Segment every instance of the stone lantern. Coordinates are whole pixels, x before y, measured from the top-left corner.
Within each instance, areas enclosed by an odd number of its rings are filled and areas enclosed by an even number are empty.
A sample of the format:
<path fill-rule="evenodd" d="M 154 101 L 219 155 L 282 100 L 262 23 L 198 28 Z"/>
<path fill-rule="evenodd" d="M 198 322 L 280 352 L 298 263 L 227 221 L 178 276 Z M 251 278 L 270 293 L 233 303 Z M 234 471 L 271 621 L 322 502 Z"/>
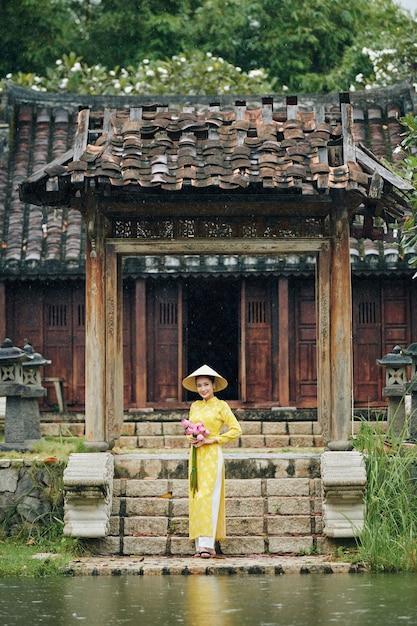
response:
<path fill-rule="evenodd" d="M 388 398 L 388 424 L 392 429 L 393 432 L 397 437 L 404 433 L 406 423 L 405 398 L 407 382 L 407 367 L 411 365 L 412 361 L 411 357 L 403 354 L 401 349 L 398 345 L 393 348 L 391 353 L 386 354 L 383 358 L 376 361 L 379 366 L 386 368 L 386 384 L 382 391 L 383 395 Z"/>
<path fill-rule="evenodd" d="M 19 348 L 14 346 L 12 341 L 7 337 L 3 342 L 0 348 L 0 391 L 13 390 L 16 385 L 23 384 L 23 370 L 22 363 L 31 359 L 32 358 Z M 6 394 L 0 393 L 1 396 Z"/>
<path fill-rule="evenodd" d="M 0 396 L 6 397 L 4 444 L 0 444 L 0 449 L 12 449 L 27 450 L 31 442 L 40 440 L 41 436 L 40 429 L 40 416 L 38 399 L 46 394 L 46 389 L 42 387 L 39 367 L 50 363 L 39 354 L 34 352 L 33 348 L 28 344 L 23 350 L 14 346 L 11 340 L 6 337 L 0 348 Z"/>
<path fill-rule="evenodd" d="M 402 350 L 402 354 L 405 356 L 411 357 L 412 364 L 411 365 L 411 377 L 407 389 L 411 394 L 410 420 L 409 421 L 409 434 L 410 440 L 417 441 L 417 343 L 412 343 L 407 348 Z"/>
<path fill-rule="evenodd" d="M 51 361 L 46 359 L 39 353 L 34 351 L 32 345 L 28 343 L 23 347 L 23 351 L 30 357 L 30 360 L 23 363 L 23 382 L 27 387 L 29 393 L 22 398 L 22 406 L 24 409 L 25 431 L 25 438 L 29 441 L 38 440 L 41 438 L 40 427 L 40 414 L 38 401 L 38 397 L 42 397 L 46 395 L 46 390 L 42 385 L 42 377 L 40 368 L 45 365 L 50 365 Z"/>

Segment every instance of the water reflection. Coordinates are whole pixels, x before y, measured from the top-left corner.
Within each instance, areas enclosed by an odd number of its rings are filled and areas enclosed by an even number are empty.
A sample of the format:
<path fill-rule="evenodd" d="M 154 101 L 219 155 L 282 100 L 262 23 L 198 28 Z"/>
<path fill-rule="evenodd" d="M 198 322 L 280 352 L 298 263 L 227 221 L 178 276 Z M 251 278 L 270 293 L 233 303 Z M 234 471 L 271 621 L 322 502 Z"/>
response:
<path fill-rule="evenodd" d="M 339 626 L 386 626 L 394 624 L 417 624 L 417 576 L 409 574 L 385 575 L 287 575 L 272 577 L 256 576 L 145 576 L 36 579 L 0 579 L 0 625 L 5 626 L 20 626 L 27 623 L 36 626 L 65 626 L 81 622 L 99 626 L 121 626 L 125 624 L 168 626 L 177 624 L 187 626 L 304 626 L 308 624 L 329 626 L 335 624 Z"/>

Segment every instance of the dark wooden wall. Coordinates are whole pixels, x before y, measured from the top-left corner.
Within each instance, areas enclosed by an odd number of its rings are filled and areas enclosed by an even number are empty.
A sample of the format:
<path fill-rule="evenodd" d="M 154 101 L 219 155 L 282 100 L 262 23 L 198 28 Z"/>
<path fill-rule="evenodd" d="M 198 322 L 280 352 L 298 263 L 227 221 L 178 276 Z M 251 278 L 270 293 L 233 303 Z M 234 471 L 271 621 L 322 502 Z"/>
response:
<path fill-rule="evenodd" d="M 150 279 L 139 283 L 126 279 L 124 286 L 124 407 L 141 407 L 145 404 L 174 406 L 192 398 L 184 392 L 180 398 L 178 380 L 198 365 L 197 359 L 213 361 L 218 354 L 219 362 L 209 362 L 231 379 L 225 397 L 236 402 L 244 400 L 251 406 L 290 405 L 305 408 L 316 406 L 316 310 L 313 278 L 258 277 L 227 279 Z M 64 378 L 67 404 L 71 410 L 83 409 L 85 390 L 85 309 L 84 286 L 83 281 L 33 282 L 6 283 L 4 308 L 6 312 L 5 333 L 21 348 L 26 340 L 53 363 L 44 370 L 44 376 Z M 383 406 L 382 390 L 385 373 L 375 362 L 397 344 L 404 348 L 417 339 L 417 289 L 410 277 L 353 278 L 353 317 L 354 400 L 357 407 Z M 55 401 L 53 385 L 47 383 L 48 393 L 43 408 L 51 408 Z M 195 314 L 199 290 L 203 290 L 202 310 Z"/>

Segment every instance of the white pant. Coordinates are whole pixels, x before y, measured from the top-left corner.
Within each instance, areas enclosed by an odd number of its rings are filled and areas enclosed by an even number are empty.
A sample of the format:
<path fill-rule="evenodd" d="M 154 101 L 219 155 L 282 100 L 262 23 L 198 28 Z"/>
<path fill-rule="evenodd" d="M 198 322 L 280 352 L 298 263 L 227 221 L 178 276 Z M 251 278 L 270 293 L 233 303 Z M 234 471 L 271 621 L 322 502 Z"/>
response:
<path fill-rule="evenodd" d="M 199 536 L 201 537 L 196 538 L 195 543 L 196 552 L 200 552 L 202 548 L 214 549 L 215 545 L 215 530 L 217 526 L 218 513 L 219 511 L 222 482 L 223 464 L 223 455 L 220 445 L 218 451 L 218 464 L 216 480 L 213 493 L 212 506 L 212 520 L 213 536 L 209 537 Z"/>

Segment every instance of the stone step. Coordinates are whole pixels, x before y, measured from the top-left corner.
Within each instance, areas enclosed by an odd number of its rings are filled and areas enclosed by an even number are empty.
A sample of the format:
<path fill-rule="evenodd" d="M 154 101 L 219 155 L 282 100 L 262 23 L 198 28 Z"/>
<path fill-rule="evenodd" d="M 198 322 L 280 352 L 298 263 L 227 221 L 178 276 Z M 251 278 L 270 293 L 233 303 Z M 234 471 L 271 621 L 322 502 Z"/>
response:
<path fill-rule="evenodd" d="M 218 550 L 227 555 L 268 554 L 305 554 L 315 551 L 324 552 L 327 542 L 322 533 L 322 502 L 319 454 L 242 453 L 225 449 L 227 538 L 218 545 Z M 188 539 L 188 454 L 182 452 L 165 453 L 115 455 L 115 477 L 113 487 L 113 503 L 109 537 L 92 541 L 91 548 L 99 554 L 138 555 L 191 555 L 194 551 L 193 542 Z"/>
<path fill-rule="evenodd" d="M 239 410 L 234 411 L 242 428 L 242 437 L 228 444 L 232 448 L 264 448 L 311 447 L 322 448 L 324 444 L 320 426 L 317 421 L 316 412 L 312 410 L 299 411 L 287 409 Z M 181 419 L 188 416 L 188 410 L 178 410 L 174 411 L 144 411 L 136 413 L 125 413 L 121 436 L 117 442 L 117 447 L 125 449 L 184 449 L 188 446 L 181 423 Z M 63 436 L 67 435 L 84 436 L 84 413 L 65 414 L 41 413 L 41 432 L 43 436 Z"/>

